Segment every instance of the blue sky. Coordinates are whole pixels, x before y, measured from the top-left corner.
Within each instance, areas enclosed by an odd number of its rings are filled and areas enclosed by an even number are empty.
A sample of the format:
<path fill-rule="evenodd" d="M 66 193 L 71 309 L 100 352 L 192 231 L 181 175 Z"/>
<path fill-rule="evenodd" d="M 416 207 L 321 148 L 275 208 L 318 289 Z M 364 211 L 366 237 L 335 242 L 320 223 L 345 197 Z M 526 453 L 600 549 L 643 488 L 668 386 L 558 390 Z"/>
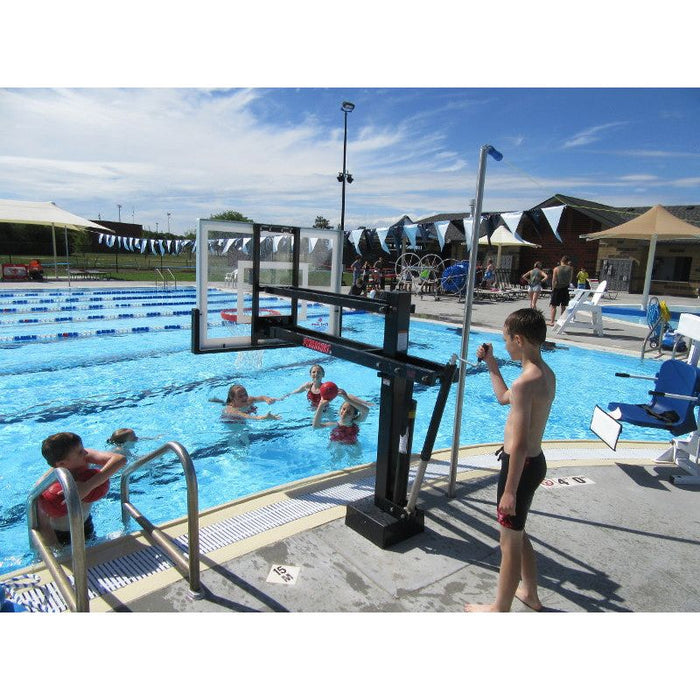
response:
<path fill-rule="evenodd" d="M 197 14 L 169 7 L 167 18 L 157 7 L 124 0 L 96 26 L 88 2 L 68 1 L 44 6 L 41 23 L 32 25 L 34 49 L 29 53 L 21 30 L 8 33 L 0 47 L 0 198 L 50 201 L 88 218 L 116 219 L 121 204 L 121 219 L 163 231 L 181 233 L 196 226 L 196 219 L 232 208 L 259 222 L 311 226 L 318 215 L 338 226 L 340 214 L 343 129 L 342 100 L 357 104 L 348 119 L 348 168 L 355 180 L 347 187 L 346 228 L 388 226 L 406 213 L 414 219 L 438 213 L 467 211 L 475 192 L 479 147 L 489 142 L 505 154 L 502 163 L 489 160 L 483 209 L 515 211 L 531 207 L 557 192 L 613 205 L 696 204 L 700 197 L 700 96 L 695 66 L 693 21 L 679 22 L 678 7 L 687 19 L 698 11 L 668 0 L 663 13 L 630 12 L 599 0 L 590 0 L 585 15 L 547 0 L 521 5 L 458 9 L 455 3 L 436 0 L 427 8 L 356 0 L 351 7 L 312 0 L 237 9 L 234 24 L 210 0 L 200 0 Z M 8 26 L 27 27 L 36 8 L 11 6 Z M 73 26 L 56 41 L 56 28 L 79 18 L 88 24 Z M 654 51 L 639 50 L 639 43 L 653 40 Z M 601 23 L 616 31 L 612 37 L 601 32 Z"/>
<path fill-rule="evenodd" d="M 197 218 L 233 208 L 257 221 L 311 226 L 318 215 L 339 224 L 341 186 L 335 177 L 342 168 L 343 136 L 342 100 L 357 104 L 348 118 L 348 168 L 355 180 L 347 186 L 346 227 L 388 225 L 406 213 L 414 219 L 440 212 L 466 211 L 474 194 L 479 147 L 490 142 L 504 154 L 503 162 L 489 160 L 483 209 L 516 210 L 531 207 L 557 192 L 614 205 L 700 204 L 700 89 L 512 89 L 480 88 L 379 89 L 341 88 L 207 90 L 203 89 L 5 89 L 0 92 L 0 198 L 51 201 L 88 218 L 117 219 L 120 203 L 122 219 L 165 231 L 169 210 L 171 232 L 181 233 L 195 225 Z"/>

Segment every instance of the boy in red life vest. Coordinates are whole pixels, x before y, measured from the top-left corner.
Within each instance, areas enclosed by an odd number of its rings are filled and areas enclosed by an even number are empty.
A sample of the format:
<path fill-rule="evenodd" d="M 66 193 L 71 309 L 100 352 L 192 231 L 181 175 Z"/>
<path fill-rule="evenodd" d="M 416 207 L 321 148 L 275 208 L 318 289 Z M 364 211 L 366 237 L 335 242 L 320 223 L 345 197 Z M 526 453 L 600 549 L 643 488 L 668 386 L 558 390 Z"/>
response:
<path fill-rule="evenodd" d="M 84 448 L 81 438 L 74 433 L 64 432 L 49 436 L 42 442 L 42 454 L 52 468 L 62 467 L 68 470 L 74 478 L 82 504 L 85 539 L 95 534 L 90 512 L 92 503 L 105 496 L 109 489 L 109 478 L 126 464 L 126 457 L 117 453 L 100 451 Z M 39 496 L 39 509 L 42 526 L 48 526 L 53 532 L 58 543 L 64 545 L 70 543 L 69 518 L 62 487 L 59 482 L 55 482 Z"/>
<path fill-rule="evenodd" d="M 370 404 L 348 393 L 342 389 L 338 389 L 338 394 L 346 399 L 339 409 L 339 420 L 335 422 L 322 422 L 321 418 L 329 400 L 321 398 L 314 416 L 313 423 L 313 428 L 326 427 L 332 427 L 330 441 L 346 444 L 356 444 L 359 431 L 359 423 L 365 420 L 369 411 Z"/>

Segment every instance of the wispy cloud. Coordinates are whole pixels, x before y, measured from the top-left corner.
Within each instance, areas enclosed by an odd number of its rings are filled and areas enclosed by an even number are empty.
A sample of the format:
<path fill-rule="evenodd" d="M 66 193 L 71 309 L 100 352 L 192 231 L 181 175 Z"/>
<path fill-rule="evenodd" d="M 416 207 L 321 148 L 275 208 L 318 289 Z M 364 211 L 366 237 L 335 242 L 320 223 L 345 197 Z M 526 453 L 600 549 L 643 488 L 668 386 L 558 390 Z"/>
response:
<path fill-rule="evenodd" d="M 564 143 L 562 147 L 566 149 L 590 144 L 600 140 L 605 132 L 618 127 L 623 126 L 628 122 L 613 122 L 587 128 L 575 134 L 566 141 Z"/>

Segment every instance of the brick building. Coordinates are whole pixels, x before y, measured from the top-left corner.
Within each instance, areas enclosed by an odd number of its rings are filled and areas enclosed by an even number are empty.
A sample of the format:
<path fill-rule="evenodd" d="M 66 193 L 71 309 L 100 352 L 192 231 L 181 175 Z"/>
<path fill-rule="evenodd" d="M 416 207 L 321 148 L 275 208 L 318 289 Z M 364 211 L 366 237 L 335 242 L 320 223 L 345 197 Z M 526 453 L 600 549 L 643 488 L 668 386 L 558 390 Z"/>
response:
<path fill-rule="evenodd" d="M 524 240 L 538 244 L 539 248 L 520 247 L 507 250 L 508 256 L 502 258 L 510 265 L 512 282 L 517 281 L 522 273 L 532 268 L 535 261 L 541 261 L 544 267 L 552 269 L 566 253 L 572 260 L 575 268 L 585 267 L 591 277 L 608 279 L 609 287 L 634 293 L 642 293 L 649 246 L 647 241 L 620 239 L 585 241 L 581 236 L 611 228 L 641 215 L 652 207 L 616 207 L 559 194 L 555 195 L 528 210 L 524 211 L 516 230 Z M 700 284 L 700 241 L 657 242 L 651 294 L 697 297 Z M 700 225 L 700 205 L 665 206 L 672 215 L 696 225 Z M 448 220 L 463 233 L 462 219 L 469 215 L 465 213 L 440 214 L 422 219 L 415 223 L 425 224 Z M 557 229 L 561 242 L 555 236 L 541 209 L 564 205 Z M 458 259 L 466 256 L 463 241 L 454 241 L 443 249 L 442 256 Z M 501 223 L 500 212 L 483 212 L 488 219 L 485 225 L 493 230 Z M 493 252 L 480 245 L 479 252 L 480 259 Z"/>

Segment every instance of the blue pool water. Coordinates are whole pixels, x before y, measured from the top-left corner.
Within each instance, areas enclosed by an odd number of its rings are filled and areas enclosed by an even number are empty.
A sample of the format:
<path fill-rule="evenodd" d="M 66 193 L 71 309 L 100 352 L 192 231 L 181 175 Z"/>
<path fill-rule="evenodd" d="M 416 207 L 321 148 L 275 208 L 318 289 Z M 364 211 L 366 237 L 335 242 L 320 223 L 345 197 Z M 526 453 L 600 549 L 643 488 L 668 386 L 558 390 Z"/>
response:
<path fill-rule="evenodd" d="M 194 292 L 153 296 L 151 290 L 108 290 L 98 298 L 93 294 L 78 298 L 16 295 L 0 297 L 0 390 L 2 394 L 0 445 L 4 459 L 0 472 L 0 574 L 33 562 L 26 530 L 26 497 L 33 484 L 47 469 L 40 452 L 41 441 L 53 432 L 70 431 L 80 434 L 87 448 L 109 449 L 106 440 L 117 427 L 133 427 L 141 438 L 132 456 L 140 456 L 171 439 L 182 443 L 192 455 L 198 478 L 201 510 L 285 483 L 375 459 L 380 381 L 375 371 L 302 348 L 256 352 L 194 355 L 190 352 L 189 310 L 194 304 Z M 595 403 L 605 406 L 610 400 L 646 401 L 646 385 L 614 377 L 614 371 L 653 375 L 655 362 L 572 347 L 547 352 L 546 358 L 558 375 L 558 392 L 545 439 L 589 439 L 593 436 L 588 427 Z M 359 446 L 329 448 L 328 431 L 311 429 L 312 412 L 303 393 L 271 406 L 282 420 L 236 424 L 220 421 L 221 406 L 209 399 L 224 399 L 230 383 L 243 383 L 251 394 L 281 395 L 307 382 L 309 366 L 317 362 L 324 366 L 327 379 L 376 405 L 361 428 Z M 161 523 L 179 517 L 187 511 L 181 465 L 166 457 L 132 477 L 132 499 L 152 522 Z M 467 377 L 461 431 L 462 444 L 500 441 L 507 411 L 494 400 L 487 372 L 482 367 L 471 369 Z M 415 321 L 411 324 L 409 353 L 442 362 L 459 353 L 461 337 L 456 327 Z M 100 538 L 112 538 L 124 533 L 119 505 L 118 480 L 114 478 L 109 495 L 95 505 L 93 518 Z M 364 342 L 382 345 L 383 319 L 366 314 L 344 316 L 344 334 Z M 413 447 L 420 452 L 438 388 L 415 386 L 418 409 Z M 451 446 L 456 384 L 449 399 L 434 448 Z M 92 315 L 117 316 L 121 313 L 157 313 L 183 309 L 188 313 L 172 324 L 170 317 L 76 320 Z M 476 348 L 480 342 L 493 342 L 497 357 L 506 357 L 500 334 L 472 333 L 468 360 L 474 362 Z M 233 307 L 232 296 L 212 291 L 210 323 L 221 323 L 219 309 Z M 658 432 L 625 425 L 622 438 L 658 440 Z M 31 324 L 31 334 L 45 336 L 44 341 L 14 342 L 7 339 L 24 333 Z M 509 361 L 501 367 L 507 382 L 516 377 L 520 367 Z M 166 325 L 181 325 L 180 329 L 136 331 L 132 328 L 162 328 Z M 107 328 L 120 328 L 124 334 L 96 334 Z M 65 312 L 54 307 L 77 306 Z M 54 321 L 70 315 L 73 320 Z M 30 311 L 43 306 L 51 310 Z"/>
<path fill-rule="evenodd" d="M 638 306 L 608 305 L 602 305 L 602 312 L 606 317 L 613 318 L 618 320 L 645 326 L 647 325 L 647 313 Z M 690 305 L 686 307 L 674 307 L 670 309 L 671 315 L 671 324 L 674 328 L 679 320 L 680 313 L 687 313 L 700 314 L 700 306 Z"/>

